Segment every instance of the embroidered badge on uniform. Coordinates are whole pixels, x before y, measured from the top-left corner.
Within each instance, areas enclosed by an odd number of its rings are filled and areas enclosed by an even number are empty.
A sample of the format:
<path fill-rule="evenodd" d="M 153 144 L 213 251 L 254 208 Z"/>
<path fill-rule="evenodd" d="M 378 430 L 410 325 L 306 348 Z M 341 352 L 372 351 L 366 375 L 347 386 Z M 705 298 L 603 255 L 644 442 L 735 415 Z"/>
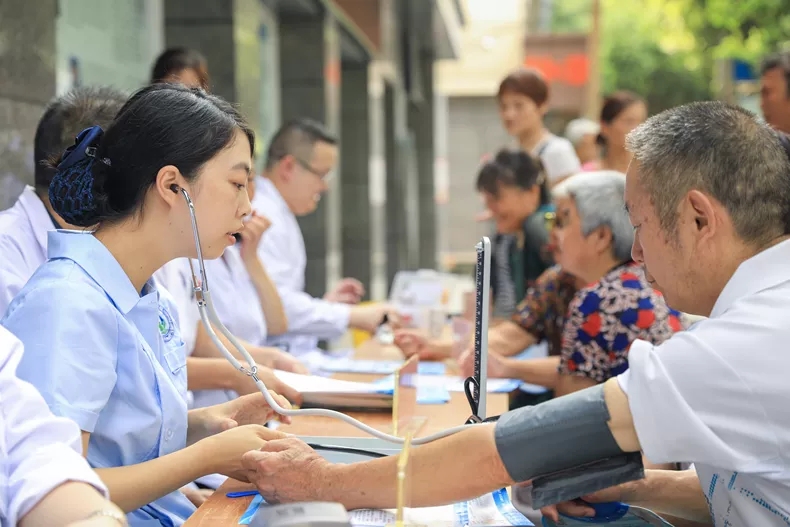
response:
<path fill-rule="evenodd" d="M 170 342 L 174 336 L 175 332 L 175 324 L 169 312 L 160 305 L 159 308 L 159 330 L 165 343 Z"/>

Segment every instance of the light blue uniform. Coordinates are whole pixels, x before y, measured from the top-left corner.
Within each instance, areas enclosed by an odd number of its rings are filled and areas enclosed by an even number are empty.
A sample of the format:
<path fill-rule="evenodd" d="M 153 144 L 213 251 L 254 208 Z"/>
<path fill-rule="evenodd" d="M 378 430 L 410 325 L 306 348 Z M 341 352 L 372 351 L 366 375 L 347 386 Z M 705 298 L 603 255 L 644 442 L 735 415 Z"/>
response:
<path fill-rule="evenodd" d="M 24 343 L 25 351 L 18 369 L 19 377 L 31 383 L 40 391 L 54 414 L 72 419 L 84 430 L 91 433 L 87 460 L 96 468 L 113 467 L 138 464 L 185 448 L 188 423 L 186 393 L 186 355 L 178 327 L 176 310 L 168 294 L 148 282 L 140 295 L 119 264 L 105 246 L 89 233 L 55 231 L 49 233 L 48 244 L 49 261 L 39 268 L 9 307 L 2 324 Z M 131 526 L 180 525 L 196 509 L 181 492 L 176 491 L 127 515 Z"/>

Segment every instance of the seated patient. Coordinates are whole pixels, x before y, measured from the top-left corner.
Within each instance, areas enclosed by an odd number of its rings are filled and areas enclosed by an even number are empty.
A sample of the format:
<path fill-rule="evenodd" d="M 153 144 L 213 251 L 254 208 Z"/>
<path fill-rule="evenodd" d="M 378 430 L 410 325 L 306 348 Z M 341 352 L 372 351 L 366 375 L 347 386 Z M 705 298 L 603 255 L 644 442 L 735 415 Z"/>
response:
<path fill-rule="evenodd" d="M 545 174 L 539 161 L 522 151 L 500 150 L 492 161 L 485 163 L 479 172 L 476 186 L 487 207 L 491 212 L 496 226 L 496 235 L 492 241 L 491 270 L 491 286 L 494 316 L 510 317 L 517 303 L 542 272 L 553 264 L 551 256 L 547 249 L 549 235 L 546 223 L 546 214 L 552 211 L 552 207 Z"/>
<path fill-rule="evenodd" d="M 28 383 L 17 378 L 15 371 L 23 353 L 23 345 L 5 329 L 0 328 L 0 468 L 3 478 L 0 482 L 0 525 L 11 527 L 64 526 L 75 521 L 105 518 L 107 527 L 125 524 L 125 515 L 106 498 L 107 490 L 97 475 L 82 457 L 79 430 L 75 424 L 67 419 L 53 416 L 39 393 Z"/>
<path fill-rule="evenodd" d="M 79 227 L 96 226 L 95 231 L 52 231 L 48 237 L 48 261 L 37 270 L 9 307 L 1 323 L 24 343 L 25 349 L 17 375 L 38 388 L 54 414 L 74 420 L 81 429 L 85 455 L 133 526 L 181 525 L 196 508 L 177 489 L 206 474 L 237 475 L 242 453 L 262 447 L 266 439 L 283 435 L 262 426 L 275 415 L 261 394 L 248 395 L 224 404 L 187 411 L 186 353 L 171 295 L 157 287 L 151 278 L 155 271 L 176 258 L 195 257 L 190 216 L 183 192 L 191 194 L 201 229 L 202 254 L 214 259 L 236 241 L 232 235 L 244 229 L 243 218 L 252 211 L 245 186 L 251 169 L 254 135 L 237 111 L 223 99 L 179 85 L 160 84 L 141 89 L 126 102 L 105 132 L 98 126 L 83 131 L 61 158 L 49 192 L 52 208 L 68 223 Z M 280 405 L 288 407 L 286 399 L 276 395 Z"/>
<path fill-rule="evenodd" d="M 628 351 L 633 340 L 640 339 L 658 345 L 682 328 L 679 313 L 667 307 L 661 294 L 653 289 L 646 279 L 643 270 L 631 260 L 630 253 L 634 235 L 624 206 L 625 175 L 612 170 L 579 174 L 562 182 L 554 188 L 553 194 L 557 209 L 555 255 L 562 269 L 588 284 L 577 292 L 569 306 L 563 327 L 560 357 L 522 360 L 502 357 L 489 351 L 488 375 L 492 377 L 512 377 L 553 389 L 557 397 L 603 382 L 628 368 Z M 462 362 L 467 374 L 472 370 L 472 356 L 468 351 Z"/>

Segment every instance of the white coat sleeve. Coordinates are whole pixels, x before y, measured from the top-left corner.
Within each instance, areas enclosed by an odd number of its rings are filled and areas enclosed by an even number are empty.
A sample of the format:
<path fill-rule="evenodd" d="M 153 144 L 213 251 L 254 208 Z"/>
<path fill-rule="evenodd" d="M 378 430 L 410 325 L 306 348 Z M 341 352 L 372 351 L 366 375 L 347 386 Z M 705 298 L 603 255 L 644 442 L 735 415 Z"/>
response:
<path fill-rule="evenodd" d="M 71 481 L 88 483 L 108 497 L 106 488 L 81 454 L 81 436 L 79 427 L 68 419 L 54 416 L 49 410 L 45 401 L 32 385 L 16 377 L 16 369 L 23 352 L 22 343 L 4 329 L 0 328 L 0 455 L 0 463 L 6 464 L 9 524 L 14 525 L 51 491 L 62 484 Z"/>

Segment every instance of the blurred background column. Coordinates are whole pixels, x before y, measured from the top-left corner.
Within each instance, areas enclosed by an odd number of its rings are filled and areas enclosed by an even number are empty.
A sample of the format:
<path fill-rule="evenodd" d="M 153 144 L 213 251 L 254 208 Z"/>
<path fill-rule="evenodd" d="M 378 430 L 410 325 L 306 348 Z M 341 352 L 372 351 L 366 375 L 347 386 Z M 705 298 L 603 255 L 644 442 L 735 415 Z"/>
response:
<path fill-rule="evenodd" d="M 56 86 L 55 59 L 55 25 L 57 5 L 56 0 L 44 0 L 33 2 L 26 0 L 1 0 L 0 5 L 0 210 L 11 206 L 26 184 L 33 184 L 33 138 L 38 121 L 49 99 L 55 95 Z"/>

